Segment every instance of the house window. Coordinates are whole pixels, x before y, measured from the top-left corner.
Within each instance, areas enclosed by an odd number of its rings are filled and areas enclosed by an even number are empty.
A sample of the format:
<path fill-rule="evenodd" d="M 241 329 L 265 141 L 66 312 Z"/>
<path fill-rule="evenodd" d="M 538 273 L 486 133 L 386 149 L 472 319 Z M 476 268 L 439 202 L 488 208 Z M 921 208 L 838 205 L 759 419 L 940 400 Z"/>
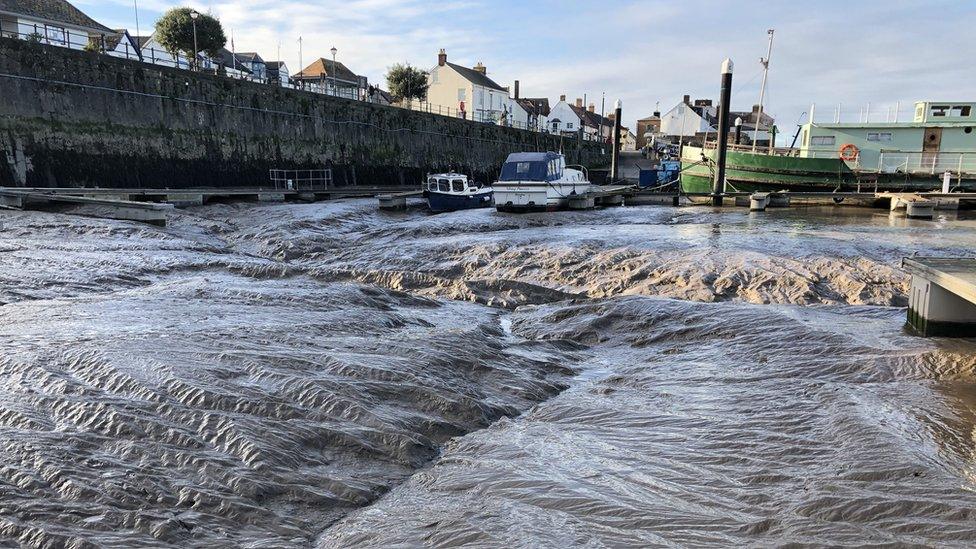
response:
<path fill-rule="evenodd" d="M 439 83 L 439 79 L 438 72 L 436 71 L 432 71 L 430 77 L 431 75 L 431 83 L 433 84 L 437 84 Z"/>
<path fill-rule="evenodd" d="M 466 101 L 466 89 L 464 88 L 459 88 L 457 92 L 457 97 L 458 101 Z"/>
<path fill-rule="evenodd" d="M 867 141 L 878 142 L 890 142 L 892 139 L 892 133 L 888 132 L 868 132 L 867 135 Z"/>
<path fill-rule="evenodd" d="M 567 129 L 571 129 L 570 130 L 574 129 L 574 124 L 572 123 L 567 123 Z"/>
<path fill-rule="evenodd" d="M 811 136 L 811 146 L 831 146 L 835 145 L 836 141 L 835 136 Z"/>

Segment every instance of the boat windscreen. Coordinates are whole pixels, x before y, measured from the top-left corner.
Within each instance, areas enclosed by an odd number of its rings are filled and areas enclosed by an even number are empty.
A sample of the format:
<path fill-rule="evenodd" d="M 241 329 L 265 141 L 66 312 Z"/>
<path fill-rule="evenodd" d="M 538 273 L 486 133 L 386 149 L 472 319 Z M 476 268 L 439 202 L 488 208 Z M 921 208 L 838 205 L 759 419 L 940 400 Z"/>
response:
<path fill-rule="evenodd" d="M 441 192 L 450 192 L 450 184 L 448 180 L 446 179 L 439 179 L 438 182 L 438 190 Z"/>
<path fill-rule="evenodd" d="M 501 181 L 547 181 L 548 162 L 544 161 L 514 161 L 508 162 L 503 165 L 499 179 Z"/>
<path fill-rule="evenodd" d="M 465 188 L 464 180 L 458 179 L 454 179 L 456 180 L 452 180 L 452 190 L 455 192 L 464 192 Z"/>

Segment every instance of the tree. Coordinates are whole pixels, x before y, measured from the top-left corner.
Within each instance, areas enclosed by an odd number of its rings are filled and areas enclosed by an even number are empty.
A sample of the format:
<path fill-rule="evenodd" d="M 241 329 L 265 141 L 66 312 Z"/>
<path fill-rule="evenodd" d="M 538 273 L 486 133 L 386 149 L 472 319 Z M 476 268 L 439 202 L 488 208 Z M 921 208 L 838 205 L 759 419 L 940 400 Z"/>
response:
<path fill-rule="evenodd" d="M 170 9 L 156 22 L 155 33 L 156 39 L 166 50 L 173 54 L 183 53 L 195 62 L 197 53 L 204 52 L 212 58 L 219 56 L 219 50 L 223 48 L 227 40 L 221 24 L 217 19 L 209 15 L 200 13 L 195 21 L 196 33 L 196 42 L 194 38 L 194 22 L 191 15 L 195 10 L 186 7 Z"/>
<path fill-rule="evenodd" d="M 429 86 L 427 72 L 407 64 L 396 64 L 389 68 L 386 79 L 390 94 L 397 100 L 410 99 L 415 99 L 422 100 L 426 98 Z"/>

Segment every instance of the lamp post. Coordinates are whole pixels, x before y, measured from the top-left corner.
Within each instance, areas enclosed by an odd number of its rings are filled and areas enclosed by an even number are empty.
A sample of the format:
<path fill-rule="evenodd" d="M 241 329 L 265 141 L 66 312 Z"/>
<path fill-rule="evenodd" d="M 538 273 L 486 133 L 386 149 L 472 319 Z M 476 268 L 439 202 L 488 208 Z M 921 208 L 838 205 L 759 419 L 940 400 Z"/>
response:
<path fill-rule="evenodd" d="M 735 144 L 738 145 L 740 144 L 741 134 L 741 129 L 743 124 L 743 120 L 741 117 L 737 117 L 735 121 Z"/>
<path fill-rule="evenodd" d="M 193 57 L 193 64 L 194 70 L 198 70 L 198 51 L 199 53 L 197 34 L 196 22 L 200 14 L 195 10 L 190 13 L 193 29 L 194 48 Z"/>
<path fill-rule="evenodd" d="M 333 81 L 333 94 L 338 95 L 337 83 L 336 70 L 336 62 L 337 48 L 332 47 L 330 51 L 331 51 L 333 59 L 332 73 Z"/>

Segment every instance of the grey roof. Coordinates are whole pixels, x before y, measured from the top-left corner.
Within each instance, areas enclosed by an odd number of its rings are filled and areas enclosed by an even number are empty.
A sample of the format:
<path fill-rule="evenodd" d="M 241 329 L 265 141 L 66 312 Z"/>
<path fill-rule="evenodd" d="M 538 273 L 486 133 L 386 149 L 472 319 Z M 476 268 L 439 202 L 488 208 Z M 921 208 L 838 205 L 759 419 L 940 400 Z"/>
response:
<path fill-rule="evenodd" d="M 515 100 L 531 115 L 535 115 L 548 116 L 551 111 L 548 98 L 522 98 Z"/>
<path fill-rule="evenodd" d="M 65 0 L 0 0 L 0 12 L 8 13 L 50 21 L 110 34 L 114 33 L 113 30 L 99 23 Z"/>
<path fill-rule="evenodd" d="M 460 65 L 448 62 L 447 65 L 454 69 L 463 77 L 474 84 L 480 86 L 494 89 L 502 91 L 506 91 L 505 89 L 484 74 L 474 69 L 465 67 Z"/>
<path fill-rule="evenodd" d="M 248 74 L 252 72 L 252 71 L 242 64 L 240 60 L 240 54 L 235 55 L 235 54 L 225 48 L 223 48 L 218 51 L 218 55 L 215 61 L 217 61 L 220 66 L 227 68 L 231 68 Z"/>
<path fill-rule="evenodd" d="M 573 111 L 580 118 L 584 125 L 595 128 L 599 128 L 601 125 L 601 121 L 603 126 L 613 126 L 613 122 L 608 119 L 595 112 L 591 112 L 587 109 L 572 104 L 568 104 Z"/>
<path fill-rule="evenodd" d="M 240 52 L 235 54 L 239 60 L 243 60 L 249 62 L 255 62 L 264 63 L 264 60 L 255 52 Z"/>

